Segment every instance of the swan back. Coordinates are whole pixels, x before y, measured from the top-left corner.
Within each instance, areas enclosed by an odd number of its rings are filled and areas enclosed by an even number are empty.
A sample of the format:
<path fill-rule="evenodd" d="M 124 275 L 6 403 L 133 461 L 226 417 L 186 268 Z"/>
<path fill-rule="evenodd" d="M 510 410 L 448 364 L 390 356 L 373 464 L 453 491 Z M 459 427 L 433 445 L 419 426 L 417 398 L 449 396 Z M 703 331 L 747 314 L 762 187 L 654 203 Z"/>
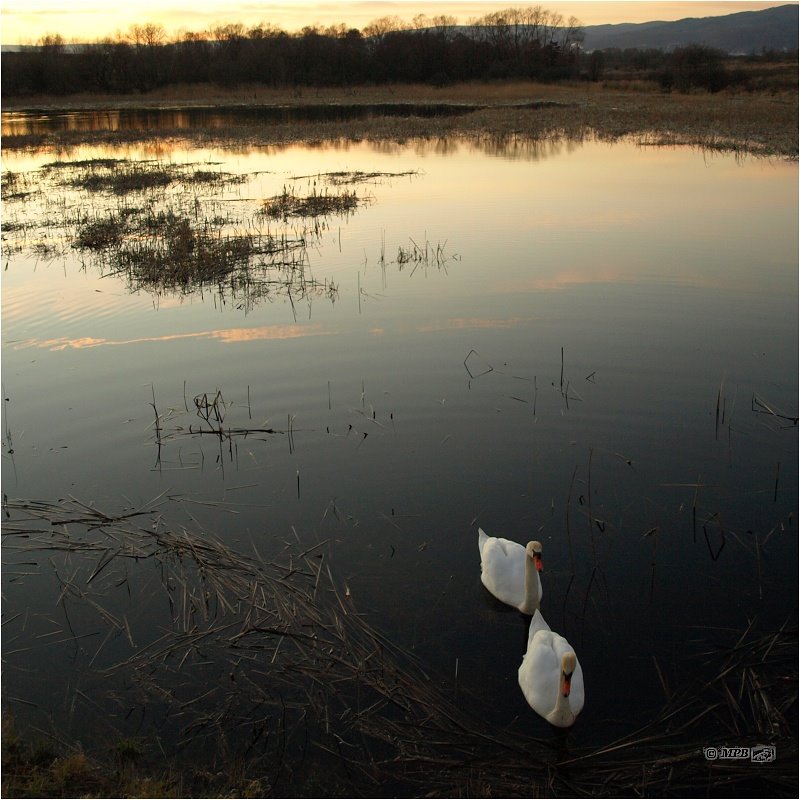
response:
<path fill-rule="evenodd" d="M 527 701 L 535 711 L 556 726 L 567 727 L 573 724 L 584 705 L 585 693 L 582 669 L 573 649 L 564 637 L 551 631 L 540 615 L 532 620 L 528 648 L 518 671 L 519 684 Z M 568 678 L 569 696 L 563 696 L 564 678 Z"/>
<path fill-rule="evenodd" d="M 541 542 L 531 542 L 525 547 L 507 539 L 487 536 L 483 530 L 479 528 L 479 548 L 481 556 L 481 580 L 485 587 L 499 600 L 527 614 L 531 614 L 539 605 L 542 593 L 538 572 L 541 562 Z"/>

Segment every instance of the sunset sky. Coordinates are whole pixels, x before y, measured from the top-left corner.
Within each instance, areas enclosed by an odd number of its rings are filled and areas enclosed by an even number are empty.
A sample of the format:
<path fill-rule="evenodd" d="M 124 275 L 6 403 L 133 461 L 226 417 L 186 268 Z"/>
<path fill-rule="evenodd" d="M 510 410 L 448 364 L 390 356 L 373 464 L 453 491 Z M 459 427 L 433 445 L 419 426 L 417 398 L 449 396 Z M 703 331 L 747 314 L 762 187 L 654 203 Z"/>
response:
<path fill-rule="evenodd" d="M 59 33 L 68 41 L 91 41 L 127 30 L 132 24 L 161 23 L 170 36 L 182 30 L 202 31 L 214 25 L 240 22 L 247 26 L 263 23 L 271 23 L 289 32 L 296 32 L 306 25 L 318 23 L 324 26 L 343 22 L 350 27 L 362 28 L 374 19 L 384 16 L 396 16 L 409 21 L 418 14 L 455 16 L 461 24 L 491 11 L 538 4 L 508 0 L 497 2 L 471 2 L 443 0 L 420 2 L 413 0 L 348 0 L 336 3 L 301 0 L 270 3 L 241 0 L 141 0 L 134 3 L 115 3 L 108 0 L 2 0 L 1 29 L 2 44 L 31 44 L 47 33 Z M 742 11 L 758 10 L 784 4 L 780 2 L 730 2 L 721 0 L 708 2 L 643 2 L 636 0 L 605 2 L 586 0 L 557 0 L 553 2 L 538 2 L 544 8 L 567 16 L 574 15 L 585 25 L 714 16 Z"/>

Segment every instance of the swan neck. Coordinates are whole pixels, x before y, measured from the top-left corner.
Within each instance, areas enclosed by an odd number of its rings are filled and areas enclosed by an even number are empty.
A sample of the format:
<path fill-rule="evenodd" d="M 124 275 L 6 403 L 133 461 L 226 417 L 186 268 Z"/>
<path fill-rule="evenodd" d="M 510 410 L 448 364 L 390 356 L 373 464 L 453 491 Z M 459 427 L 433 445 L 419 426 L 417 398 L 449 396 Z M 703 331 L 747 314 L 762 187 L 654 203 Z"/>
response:
<path fill-rule="evenodd" d="M 539 582 L 538 573 L 534 561 L 526 555 L 525 560 L 524 587 L 524 593 L 523 604 L 520 610 L 524 613 L 532 615 L 539 607 L 540 596 L 539 593 Z"/>
<path fill-rule="evenodd" d="M 567 727 L 573 724 L 575 717 L 571 709 L 569 695 L 564 695 L 561 689 L 561 680 L 559 680 L 559 684 L 555 706 L 546 719 L 553 724 L 560 727 Z"/>

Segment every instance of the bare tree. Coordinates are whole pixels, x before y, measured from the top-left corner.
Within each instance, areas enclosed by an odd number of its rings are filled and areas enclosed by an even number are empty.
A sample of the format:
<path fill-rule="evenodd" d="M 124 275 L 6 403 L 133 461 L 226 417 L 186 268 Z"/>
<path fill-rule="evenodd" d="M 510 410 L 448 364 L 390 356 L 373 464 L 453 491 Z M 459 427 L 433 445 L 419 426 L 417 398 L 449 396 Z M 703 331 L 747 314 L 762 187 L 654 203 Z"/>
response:
<path fill-rule="evenodd" d="M 570 16 L 565 24 L 561 29 L 561 46 L 565 51 L 583 42 L 585 35 L 580 22 L 575 16 Z"/>
<path fill-rule="evenodd" d="M 63 52 L 65 48 L 65 41 L 61 34 L 55 33 L 46 34 L 38 40 L 37 44 L 45 51 L 52 54 L 59 54 Z"/>
<path fill-rule="evenodd" d="M 396 16 L 385 16 L 374 20 L 364 27 L 363 32 L 364 36 L 377 39 L 379 42 L 389 33 L 408 29 L 409 25 Z"/>
<path fill-rule="evenodd" d="M 147 23 L 143 25 L 134 24 L 130 26 L 127 36 L 127 39 L 138 48 L 145 47 L 154 47 L 163 44 L 166 40 L 166 33 L 164 28 L 161 24 L 151 23 Z"/>

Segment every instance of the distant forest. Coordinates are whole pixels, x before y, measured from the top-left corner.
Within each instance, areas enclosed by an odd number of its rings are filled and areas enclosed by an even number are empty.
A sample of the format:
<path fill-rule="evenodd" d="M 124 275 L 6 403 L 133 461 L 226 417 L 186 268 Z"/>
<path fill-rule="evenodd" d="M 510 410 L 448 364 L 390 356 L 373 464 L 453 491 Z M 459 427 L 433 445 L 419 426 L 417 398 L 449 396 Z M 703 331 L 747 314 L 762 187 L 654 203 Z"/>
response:
<path fill-rule="evenodd" d="M 341 24 L 323 29 L 308 27 L 293 35 L 265 23 L 249 29 L 241 24 L 222 25 L 200 33 L 186 32 L 169 41 L 162 25 L 133 25 L 128 32 L 90 44 L 67 44 L 59 34 L 49 34 L 41 38 L 36 48 L 2 54 L 2 91 L 4 95 L 63 94 L 79 92 L 140 93 L 175 83 L 213 83 L 228 86 L 255 82 L 273 87 L 325 86 L 414 82 L 444 85 L 456 81 L 518 77 L 554 80 L 577 75 L 579 48 L 583 35 L 579 21 L 537 7 L 495 12 L 458 27 L 455 18 L 417 16 L 410 25 L 395 17 L 378 18 L 360 31 Z"/>
<path fill-rule="evenodd" d="M 237 23 L 219 26 L 200 33 L 185 31 L 170 40 L 162 26 L 154 24 L 134 25 L 125 33 L 88 44 L 69 44 L 58 34 L 43 35 L 36 47 L 3 53 L 0 83 L 3 96 L 62 95 L 82 92 L 124 94 L 145 92 L 170 85 L 211 83 L 231 87 L 243 84 L 259 84 L 276 88 L 402 83 L 425 83 L 436 86 L 472 80 L 524 79 L 551 81 L 580 79 L 594 81 L 621 75 L 658 83 L 664 91 L 718 90 L 734 84 L 756 89 L 773 78 L 760 78 L 754 70 L 730 69 L 726 53 L 703 45 L 688 45 L 668 53 L 658 50 L 610 49 L 585 53 L 581 46 L 585 34 L 579 21 L 538 7 L 503 9 L 458 26 L 455 17 L 418 15 L 410 24 L 392 16 L 375 20 L 361 31 L 342 24 L 325 28 L 307 27 L 292 35 L 268 23 L 249 28 Z M 769 61 L 771 53 L 750 59 Z"/>

